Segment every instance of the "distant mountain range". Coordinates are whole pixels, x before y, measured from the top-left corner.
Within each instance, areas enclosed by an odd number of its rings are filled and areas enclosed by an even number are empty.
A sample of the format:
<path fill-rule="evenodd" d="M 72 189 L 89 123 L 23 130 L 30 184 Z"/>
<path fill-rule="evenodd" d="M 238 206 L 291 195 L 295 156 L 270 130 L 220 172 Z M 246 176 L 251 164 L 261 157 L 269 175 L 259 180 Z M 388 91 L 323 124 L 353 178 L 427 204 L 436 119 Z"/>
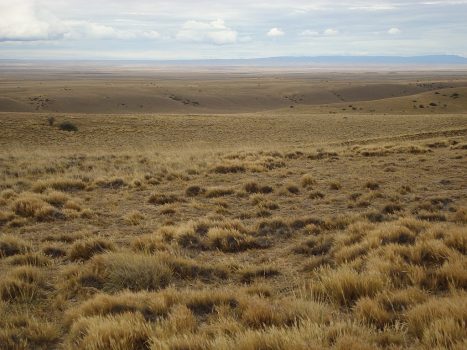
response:
<path fill-rule="evenodd" d="M 313 57 L 309 56 L 303 56 L 299 57 L 291 56 L 244 59 L 216 59 L 194 60 L 166 60 L 157 62 L 173 65 L 204 65 L 227 66 L 243 66 L 247 65 L 260 66 L 293 66 L 316 65 L 414 65 L 460 65 L 467 64 L 467 58 L 461 56 L 451 55 L 428 55 L 426 56 L 412 56 L 408 57 L 398 56 L 317 56 Z"/>
<path fill-rule="evenodd" d="M 289 66 L 354 66 L 377 65 L 424 65 L 467 65 L 467 58 L 456 55 L 428 55 L 424 56 L 289 56 L 241 59 L 191 59 L 169 60 L 93 60 L 58 60 L 0 59 L 0 63 L 9 64 L 25 64 L 50 63 L 59 62 L 66 65 L 79 63 L 84 64 L 93 63 L 99 65 L 124 65 L 128 64 L 137 65 L 152 65 L 156 64 L 172 66 L 215 66 L 219 67 L 240 66 L 268 66 L 272 67 Z"/>

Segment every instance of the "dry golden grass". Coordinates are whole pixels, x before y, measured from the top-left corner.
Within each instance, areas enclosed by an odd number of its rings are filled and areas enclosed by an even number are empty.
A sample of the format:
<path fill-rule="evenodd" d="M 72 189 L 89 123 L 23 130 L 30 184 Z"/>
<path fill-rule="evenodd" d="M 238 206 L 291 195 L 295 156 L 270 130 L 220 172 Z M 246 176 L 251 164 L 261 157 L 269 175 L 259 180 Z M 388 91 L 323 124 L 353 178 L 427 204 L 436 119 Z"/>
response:
<path fill-rule="evenodd" d="M 68 256 L 70 260 L 74 261 L 81 260 L 87 260 L 94 256 L 94 255 L 108 251 L 114 250 L 114 245 L 110 242 L 103 239 L 96 238 L 98 239 L 92 239 L 80 240 L 73 243 L 70 248 Z"/>
<path fill-rule="evenodd" d="M 2 235 L 0 238 L 0 258 L 7 257 L 15 255 L 24 253 L 30 251 L 32 247 L 31 247 L 29 243 L 25 241 L 20 238 L 13 235 Z"/>
<path fill-rule="evenodd" d="M 457 115 L 420 114 L 418 110 L 411 115 L 309 114 L 311 107 L 278 112 L 225 116 L 152 116 L 56 115 L 57 123 L 68 120 L 79 126 L 75 133 L 65 132 L 47 124 L 47 114 L 0 114 L 7 128 L 0 128 L 0 349 L 180 350 L 185 349 L 257 350 L 360 349 L 464 349 L 467 341 L 467 265 L 466 118 L 461 95 L 456 101 Z M 361 102 L 363 108 L 389 108 L 389 101 Z M 336 109 L 331 105 L 319 107 L 321 112 Z M 402 97 L 392 100 L 397 105 L 405 103 Z"/>

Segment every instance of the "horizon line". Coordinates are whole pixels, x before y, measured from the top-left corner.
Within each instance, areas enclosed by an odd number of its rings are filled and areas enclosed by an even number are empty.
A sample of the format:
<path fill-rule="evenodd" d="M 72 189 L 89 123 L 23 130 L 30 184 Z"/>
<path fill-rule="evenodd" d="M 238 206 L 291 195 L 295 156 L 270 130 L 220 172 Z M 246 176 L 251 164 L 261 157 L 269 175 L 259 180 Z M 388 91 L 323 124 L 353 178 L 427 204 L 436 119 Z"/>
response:
<path fill-rule="evenodd" d="M 385 58 L 390 59 L 392 58 L 397 59 L 432 58 L 441 57 L 459 58 L 467 61 L 467 57 L 459 54 L 434 54 L 412 55 L 395 55 L 383 54 L 381 55 L 295 55 L 265 56 L 258 56 L 246 58 L 233 58 L 235 57 L 227 58 L 169 58 L 165 59 L 159 58 L 39 58 L 35 57 L 17 58 L 0 58 L 0 61 L 148 61 L 171 62 L 210 61 L 238 61 L 259 60 L 282 59 L 309 59 L 342 58 Z"/>

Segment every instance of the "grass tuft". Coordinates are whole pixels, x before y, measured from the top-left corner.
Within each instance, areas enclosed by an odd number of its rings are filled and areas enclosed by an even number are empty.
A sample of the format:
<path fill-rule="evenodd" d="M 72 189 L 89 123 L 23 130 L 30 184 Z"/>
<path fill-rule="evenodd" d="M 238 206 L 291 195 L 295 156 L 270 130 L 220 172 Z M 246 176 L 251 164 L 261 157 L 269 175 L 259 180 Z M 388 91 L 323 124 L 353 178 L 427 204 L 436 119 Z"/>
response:
<path fill-rule="evenodd" d="M 7 257 L 20 254 L 25 254 L 31 250 L 31 245 L 27 242 L 15 236 L 11 235 L 0 235 L 0 258 Z"/>
<path fill-rule="evenodd" d="M 79 260 L 83 261 L 88 260 L 97 254 L 101 254 L 107 251 L 111 251 L 115 249 L 113 244 L 106 240 L 99 238 L 92 238 L 88 239 L 77 241 L 72 245 L 69 251 L 68 256 L 71 261 L 75 261 Z"/>

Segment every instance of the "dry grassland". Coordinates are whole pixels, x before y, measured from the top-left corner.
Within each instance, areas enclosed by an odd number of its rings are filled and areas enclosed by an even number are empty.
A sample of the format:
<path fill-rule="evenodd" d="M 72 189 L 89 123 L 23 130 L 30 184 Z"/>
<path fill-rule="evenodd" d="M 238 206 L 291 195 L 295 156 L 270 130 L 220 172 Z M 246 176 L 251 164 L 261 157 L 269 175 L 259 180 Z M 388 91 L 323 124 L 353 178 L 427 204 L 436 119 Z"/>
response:
<path fill-rule="evenodd" d="M 453 114 L 430 113 L 374 115 L 368 114 L 307 114 L 305 110 L 224 116 L 98 115 L 30 113 L 0 113 L 0 349 L 87 349 L 91 350 L 164 349 L 178 350 L 217 349 L 267 350 L 292 349 L 464 349 L 467 345 L 467 176 L 467 118 L 464 110 Z M 59 130 L 63 121 L 73 122 L 78 131 Z"/>

